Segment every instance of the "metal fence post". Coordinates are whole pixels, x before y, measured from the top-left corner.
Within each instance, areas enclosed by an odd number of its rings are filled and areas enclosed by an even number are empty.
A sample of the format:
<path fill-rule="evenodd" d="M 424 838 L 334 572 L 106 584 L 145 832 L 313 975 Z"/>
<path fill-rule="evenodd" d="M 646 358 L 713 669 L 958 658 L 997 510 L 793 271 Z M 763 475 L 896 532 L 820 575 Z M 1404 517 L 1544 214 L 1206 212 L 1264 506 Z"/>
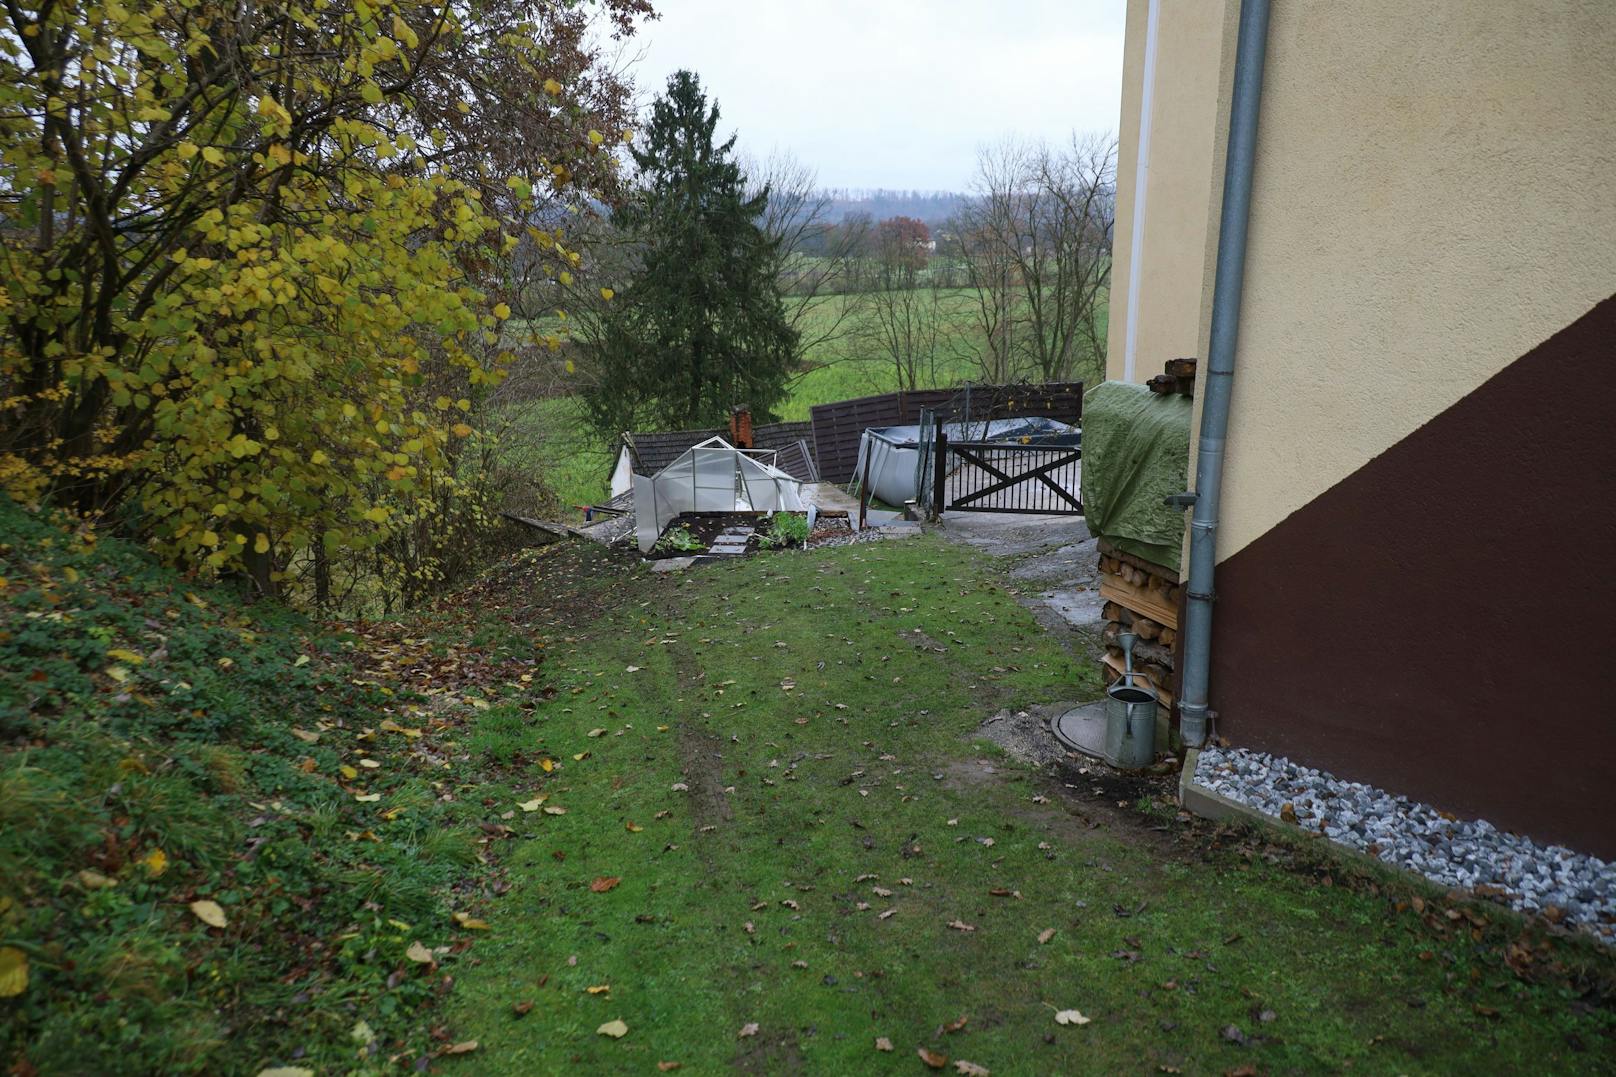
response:
<path fill-rule="evenodd" d="M 935 454 L 933 472 L 933 496 L 930 516 L 933 521 L 940 519 L 945 507 L 945 490 L 947 447 L 947 437 L 941 417 L 934 417 L 935 433 L 933 441 Z"/>
<path fill-rule="evenodd" d="M 860 485 L 860 494 L 858 528 L 861 532 L 865 528 L 867 519 L 867 507 L 870 499 L 869 476 L 870 458 L 866 453 Z"/>

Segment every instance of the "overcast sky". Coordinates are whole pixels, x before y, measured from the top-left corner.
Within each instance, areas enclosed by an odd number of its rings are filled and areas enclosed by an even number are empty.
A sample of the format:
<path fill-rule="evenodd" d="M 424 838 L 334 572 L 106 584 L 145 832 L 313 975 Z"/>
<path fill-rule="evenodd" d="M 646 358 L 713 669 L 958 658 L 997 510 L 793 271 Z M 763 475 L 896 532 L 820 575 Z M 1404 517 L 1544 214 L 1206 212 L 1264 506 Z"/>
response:
<path fill-rule="evenodd" d="M 633 70 L 644 97 L 662 88 L 668 74 L 682 67 L 693 69 L 721 109 L 721 130 L 740 132 L 739 149 L 756 158 L 782 148 L 816 170 L 822 187 L 963 190 L 969 185 L 977 146 L 1011 133 L 1062 140 L 1071 132 L 1109 132 L 1118 126 L 1125 0 L 660 0 L 658 20 L 645 25 L 630 45 L 642 57 Z"/>

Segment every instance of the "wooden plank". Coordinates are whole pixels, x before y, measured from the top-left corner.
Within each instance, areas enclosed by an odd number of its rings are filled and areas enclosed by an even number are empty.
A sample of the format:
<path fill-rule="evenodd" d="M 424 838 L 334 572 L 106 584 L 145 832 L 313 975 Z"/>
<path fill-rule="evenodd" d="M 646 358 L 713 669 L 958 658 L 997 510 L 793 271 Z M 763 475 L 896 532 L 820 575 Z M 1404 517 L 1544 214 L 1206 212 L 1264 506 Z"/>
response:
<path fill-rule="evenodd" d="M 1107 575 L 1100 578 L 1100 596 L 1118 603 L 1138 615 L 1146 616 L 1163 626 L 1176 631 L 1178 627 L 1177 610 L 1167 603 L 1164 596 L 1128 583 L 1117 576 Z"/>
<path fill-rule="evenodd" d="M 1180 583 L 1181 579 L 1178 573 L 1164 566 L 1158 565 L 1138 556 L 1121 550 L 1103 538 L 1097 541 L 1097 550 L 1103 555 L 1115 558 L 1142 570 L 1163 578 L 1174 584 Z"/>
<path fill-rule="evenodd" d="M 1161 707 L 1170 711 L 1176 700 L 1169 685 L 1160 685 L 1156 676 L 1151 675 L 1149 670 L 1141 670 L 1156 691 Z M 1103 663 L 1116 677 L 1120 677 L 1125 671 L 1125 663 L 1119 654 L 1113 654 L 1108 650 L 1103 659 Z"/>

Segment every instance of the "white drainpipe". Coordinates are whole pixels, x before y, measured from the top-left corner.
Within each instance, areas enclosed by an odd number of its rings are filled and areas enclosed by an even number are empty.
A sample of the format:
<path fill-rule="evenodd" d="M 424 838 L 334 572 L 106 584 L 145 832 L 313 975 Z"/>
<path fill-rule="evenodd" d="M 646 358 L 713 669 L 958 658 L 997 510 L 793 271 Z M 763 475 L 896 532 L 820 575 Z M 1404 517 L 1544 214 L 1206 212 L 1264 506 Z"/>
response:
<path fill-rule="evenodd" d="M 1135 379 L 1138 314 L 1141 285 L 1141 271 L 1156 68 L 1160 0 L 1149 0 L 1148 6 L 1145 51 L 1135 169 L 1135 182 L 1129 251 L 1130 258 L 1127 296 L 1123 380 L 1131 382 Z"/>

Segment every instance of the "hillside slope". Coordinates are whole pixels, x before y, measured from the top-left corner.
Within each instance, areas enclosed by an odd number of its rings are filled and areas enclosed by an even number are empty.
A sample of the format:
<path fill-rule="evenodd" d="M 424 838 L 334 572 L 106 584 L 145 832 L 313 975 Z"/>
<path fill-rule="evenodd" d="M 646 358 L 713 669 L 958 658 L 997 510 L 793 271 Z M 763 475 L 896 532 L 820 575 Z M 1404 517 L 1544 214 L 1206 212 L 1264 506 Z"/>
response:
<path fill-rule="evenodd" d="M 526 691 L 534 652 L 515 636 L 507 649 L 456 626 L 449 645 L 383 625 L 341 635 L 266 603 L 243 609 L 234 593 L 183 580 L 131 546 L 0 503 L 0 997 L 0 1056 L 11 1073 L 254 1073 L 273 1065 L 299 1065 L 318 1072 L 363 1071 L 394 1058 L 413 1063 L 453 1046 L 426 1010 L 451 982 L 443 969 L 466 944 L 478 921 L 458 922 L 492 876 L 483 803 L 458 797 L 465 784 L 497 791 L 501 776 L 464 767 L 452 743 L 461 714 L 493 706 L 500 693 Z"/>

